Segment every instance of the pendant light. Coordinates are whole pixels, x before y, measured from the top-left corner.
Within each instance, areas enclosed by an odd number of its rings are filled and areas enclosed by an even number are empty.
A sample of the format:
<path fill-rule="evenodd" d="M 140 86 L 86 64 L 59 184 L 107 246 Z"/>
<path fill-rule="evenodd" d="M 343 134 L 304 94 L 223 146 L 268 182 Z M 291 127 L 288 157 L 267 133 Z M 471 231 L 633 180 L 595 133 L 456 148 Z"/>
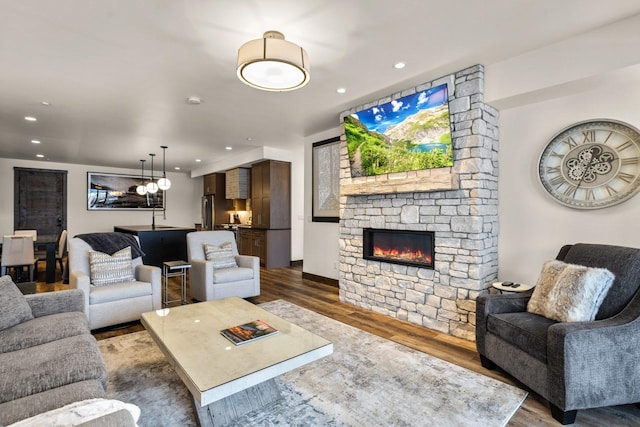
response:
<path fill-rule="evenodd" d="M 169 147 L 165 146 L 161 146 L 161 147 L 163 151 L 163 177 L 158 180 L 158 187 L 162 190 L 168 190 L 171 186 L 171 182 L 166 176 L 165 152 L 165 150 Z"/>
<path fill-rule="evenodd" d="M 153 181 L 154 177 L 153 175 L 154 173 L 153 167 L 154 169 L 154 160 L 155 154 L 151 153 L 150 152 L 151 160 L 151 181 L 147 184 L 146 188 L 148 193 L 154 194 L 157 193 L 159 188 L 157 184 Z"/>
<path fill-rule="evenodd" d="M 141 158 L 140 163 L 141 161 L 141 184 L 137 186 L 136 190 L 137 194 L 141 195 L 142 196 L 146 195 L 147 191 L 147 189 L 144 182 L 144 164 L 145 160 Z"/>

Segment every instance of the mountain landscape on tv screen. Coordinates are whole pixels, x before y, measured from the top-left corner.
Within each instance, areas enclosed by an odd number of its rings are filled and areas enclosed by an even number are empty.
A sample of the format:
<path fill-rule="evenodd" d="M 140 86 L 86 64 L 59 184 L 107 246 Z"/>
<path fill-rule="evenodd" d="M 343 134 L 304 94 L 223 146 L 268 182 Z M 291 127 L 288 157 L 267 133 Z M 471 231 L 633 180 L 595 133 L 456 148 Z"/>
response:
<path fill-rule="evenodd" d="M 389 173 L 453 166 L 453 161 L 449 112 L 447 98 L 447 85 L 443 85 L 398 99 L 345 117 L 344 124 L 352 177 L 377 175 Z"/>

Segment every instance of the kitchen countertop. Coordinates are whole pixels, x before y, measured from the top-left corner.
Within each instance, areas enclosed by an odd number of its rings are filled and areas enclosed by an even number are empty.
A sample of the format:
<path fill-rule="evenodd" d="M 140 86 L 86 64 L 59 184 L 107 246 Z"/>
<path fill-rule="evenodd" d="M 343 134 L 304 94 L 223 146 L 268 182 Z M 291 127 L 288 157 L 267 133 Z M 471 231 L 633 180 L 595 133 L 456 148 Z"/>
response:
<path fill-rule="evenodd" d="M 149 231 L 158 231 L 181 230 L 196 230 L 193 228 L 185 227 L 181 227 L 161 225 L 156 225 L 154 230 L 151 225 L 128 225 L 126 226 L 115 226 L 113 231 L 125 230 L 130 232 Z"/>

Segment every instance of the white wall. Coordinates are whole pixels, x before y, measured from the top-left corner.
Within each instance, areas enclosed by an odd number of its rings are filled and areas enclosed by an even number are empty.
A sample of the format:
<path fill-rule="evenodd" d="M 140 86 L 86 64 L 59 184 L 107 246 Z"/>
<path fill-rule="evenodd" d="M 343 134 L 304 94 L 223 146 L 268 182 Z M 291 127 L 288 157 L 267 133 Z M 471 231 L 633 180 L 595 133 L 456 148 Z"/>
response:
<path fill-rule="evenodd" d="M 305 141 L 304 163 L 305 167 L 304 174 L 304 186 L 305 190 L 304 199 L 305 224 L 304 229 L 304 259 L 303 272 L 332 279 L 339 280 L 338 266 L 339 262 L 339 223 L 312 222 L 312 143 L 324 140 L 341 135 L 341 131 L 339 126 L 333 129 L 307 137 Z M 336 123 L 340 119 L 336 115 Z"/>
<path fill-rule="evenodd" d="M 499 188 L 499 214 L 500 222 L 499 245 L 499 279 L 535 284 L 543 262 L 554 257 L 562 245 L 579 242 L 611 244 L 636 247 L 640 247 L 640 194 L 619 205 L 599 210 L 578 210 L 565 207 L 556 202 L 548 195 L 539 182 L 537 171 L 538 158 L 543 149 L 556 132 L 576 122 L 590 119 L 607 118 L 619 120 L 640 128 L 640 81 L 619 85 L 611 83 L 593 88 L 589 91 L 548 101 L 500 111 Z"/>
<path fill-rule="evenodd" d="M 68 211 L 67 216 L 68 231 L 70 236 L 91 232 L 113 231 L 114 225 L 150 225 L 152 220 L 152 214 L 149 210 L 144 212 L 132 211 L 90 211 L 86 209 L 87 199 L 87 172 L 99 172 L 129 174 L 138 175 L 139 171 L 127 169 L 99 167 L 95 166 L 36 161 L 28 161 L 12 159 L 0 158 L 0 199 L 2 204 L 0 208 L 0 233 L 7 234 L 12 232 L 14 224 L 13 212 L 14 188 L 14 167 L 42 169 L 64 170 L 68 171 L 67 184 L 68 195 L 67 206 Z M 200 198 L 202 194 L 202 177 L 191 179 L 187 174 L 167 173 L 168 177 L 172 183 L 171 189 L 167 191 L 167 201 L 166 220 L 159 214 L 156 218 L 156 224 L 178 226 L 193 227 L 196 222 L 200 222 Z"/>
<path fill-rule="evenodd" d="M 305 151 L 304 146 L 300 146 L 297 150 L 291 152 L 292 156 L 291 161 L 291 261 L 297 261 L 302 260 L 306 263 L 304 243 L 305 238 L 304 234 L 305 230 L 304 216 L 305 208 L 304 203 L 306 190 L 305 179 Z"/>

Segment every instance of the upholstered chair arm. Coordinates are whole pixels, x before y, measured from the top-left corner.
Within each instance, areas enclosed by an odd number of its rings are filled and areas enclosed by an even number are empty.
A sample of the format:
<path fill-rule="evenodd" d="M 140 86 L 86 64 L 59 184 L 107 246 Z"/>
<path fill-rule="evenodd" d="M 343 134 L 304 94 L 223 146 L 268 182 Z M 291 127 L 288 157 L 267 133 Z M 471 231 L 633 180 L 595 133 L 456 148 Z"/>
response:
<path fill-rule="evenodd" d="M 259 270 L 259 257 L 254 256 L 242 255 L 237 255 L 236 257 L 235 255 L 236 262 L 239 267 L 250 268 L 254 269 L 258 268 Z"/>
<path fill-rule="evenodd" d="M 637 368 L 637 355 L 640 349 L 640 297 L 636 296 L 622 312 L 611 318 L 598 321 L 559 323 L 551 326 L 548 331 L 547 352 L 549 371 L 551 400 L 561 409 L 587 408 L 597 406 L 609 406 L 640 401 L 640 390 L 637 386 L 640 381 L 640 372 Z"/>
<path fill-rule="evenodd" d="M 150 283 L 152 287 L 152 293 L 153 309 L 157 310 L 161 309 L 162 297 L 161 292 L 162 286 L 161 271 L 160 267 L 141 264 L 136 266 L 134 274 L 137 281 Z"/>
<path fill-rule="evenodd" d="M 40 317 L 60 313 L 77 311 L 84 312 L 85 308 L 85 299 L 82 291 L 75 289 L 24 295 L 31 309 L 34 317 Z"/>
<path fill-rule="evenodd" d="M 78 271 L 71 271 L 69 279 L 70 279 L 70 289 L 78 289 L 84 292 L 84 303 L 85 307 L 84 311 L 89 318 L 90 314 L 89 310 L 90 284 L 90 276 L 82 272 Z"/>
<path fill-rule="evenodd" d="M 207 261 L 203 259 L 196 259 L 190 261 L 192 266 L 189 273 L 190 275 L 190 280 L 196 281 L 202 284 L 203 287 L 210 283 L 213 283 L 213 261 Z"/>
<path fill-rule="evenodd" d="M 487 331 L 487 319 L 490 314 L 517 312 L 522 312 L 526 311 L 527 304 L 533 291 L 531 290 L 523 293 L 497 294 L 483 294 L 479 296 L 476 301 L 476 346 L 479 352 L 483 357 L 486 353 L 485 350 L 485 338 Z"/>

